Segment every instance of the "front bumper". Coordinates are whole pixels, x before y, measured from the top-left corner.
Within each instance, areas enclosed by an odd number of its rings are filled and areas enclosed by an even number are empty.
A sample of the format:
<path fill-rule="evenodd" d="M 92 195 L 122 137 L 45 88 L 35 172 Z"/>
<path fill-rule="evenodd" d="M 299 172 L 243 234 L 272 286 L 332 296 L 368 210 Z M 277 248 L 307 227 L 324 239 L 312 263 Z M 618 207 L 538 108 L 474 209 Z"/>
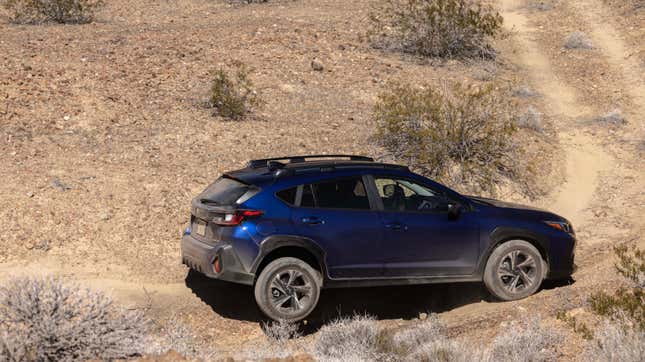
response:
<path fill-rule="evenodd" d="M 241 284 L 250 285 L 254 284 L 254 275 L 245 271 L 231 245 L 223 243 L 219 243 L 216 245 L 210 245 L 196 239 L 189 234 L 183 234 L 181 241 L 181 249 L 182 263 L 194 270 L 203 274 L 211 278 L 223 280 Z M 221 269 L 219 273 L 216 272 L 213 264 L 216 258 L 219 258 Z"/>

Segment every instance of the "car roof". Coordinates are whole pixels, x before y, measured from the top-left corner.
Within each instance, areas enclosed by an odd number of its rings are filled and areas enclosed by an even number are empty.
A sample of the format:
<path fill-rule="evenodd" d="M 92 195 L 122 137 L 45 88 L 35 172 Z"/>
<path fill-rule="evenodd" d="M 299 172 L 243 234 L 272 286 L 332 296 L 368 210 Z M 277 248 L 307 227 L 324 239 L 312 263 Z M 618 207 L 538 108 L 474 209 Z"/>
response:
<path fill-rule="evenodd" d="M 361 156 L 344 156 L 321 159 L 323 156 L 295 156 L 292 157 L 257 160 L 250 161 L 245 168 L 225 173 L 225 176 L 240 180 L 245 183 L 260 186 L 292 178 L 301 175 L 305 175 L 313 176 L 317 174 L 326 174 L 351 171 L 360 172 L 366 170 L 388 169 L 402 171 L 410 171 L 406 166 L 398 165 L 373 161 L 369 158 Z M 284 163 L 276 160 L 296 160 L 296 162 L 289 161 Z M 339 158 L 351 158 L 349 159 L 341 159 Z"/>

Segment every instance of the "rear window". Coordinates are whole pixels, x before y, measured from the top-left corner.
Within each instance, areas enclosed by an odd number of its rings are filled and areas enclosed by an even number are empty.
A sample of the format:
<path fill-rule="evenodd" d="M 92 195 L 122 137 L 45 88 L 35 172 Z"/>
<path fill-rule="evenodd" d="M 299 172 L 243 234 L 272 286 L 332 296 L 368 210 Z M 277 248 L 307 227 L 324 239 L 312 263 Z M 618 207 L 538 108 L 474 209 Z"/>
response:
<path fill-rule="evenodd" d="M 203 193 L 200 196 L 202 203 L 220 205 L 232 205 L 246 193 L 250 190 L 250 186 L 236 180 L 225 177 L 221 177 L 205 189 Z"/>
<path fill-rule="evenodd" d="M 297 191 L 297 187 L 294 187 L 287 189 L 277 192 L 276 195 L 277 197 L 288 204 L 293 205 L 295 204 Z"/>

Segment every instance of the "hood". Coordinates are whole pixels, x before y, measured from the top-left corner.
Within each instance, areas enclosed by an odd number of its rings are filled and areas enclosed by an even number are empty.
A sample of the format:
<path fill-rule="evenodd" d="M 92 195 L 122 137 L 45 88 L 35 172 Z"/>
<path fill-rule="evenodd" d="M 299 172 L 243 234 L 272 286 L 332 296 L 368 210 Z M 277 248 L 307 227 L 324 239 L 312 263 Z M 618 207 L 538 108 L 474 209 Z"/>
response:
<path fill-rule="evenodd" d="M 511 209 L 528 210 L 544 212 L 548 212 L 548 211 L 534 207 L 529 206 L 520 204 L 502 201 L 494 199 L 481 197 L 477 196 L 467 196 L 469 199 L 495 207 Z"/>

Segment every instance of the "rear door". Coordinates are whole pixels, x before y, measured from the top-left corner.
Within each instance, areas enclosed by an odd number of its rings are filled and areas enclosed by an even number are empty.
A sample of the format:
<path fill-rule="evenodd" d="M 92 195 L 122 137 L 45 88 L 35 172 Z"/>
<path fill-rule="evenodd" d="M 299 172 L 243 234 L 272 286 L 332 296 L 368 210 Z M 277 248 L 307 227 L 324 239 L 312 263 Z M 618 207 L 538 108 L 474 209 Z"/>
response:
<path fill-rule="evenodd" d="M 383 259 L 378 247 L 382 238 L 382 230 L 379 217 L 368 197 L 365 186 L 365 179 L 361 176 L 352 176 L 333 179 L 299 186 L 296 205 L 292 213 L 293 221 L 299 234 L 313 240 L 321 246 L 326 252 L 326 262 L 330 276 L 335 279 L 350 278 L 366 278 L 383 276 Z"/>
<path fill-rule="evenodd" d="M 479 227 L 476 216 L 466 209 L 455 219 L 451 219 L 448 214 L 448 209 L 459 202 L 439 190 L 410 179 L 388 176 L 374 176 L 374 185 L 377 193 L 384 234 L 381 251 L 386 256 L 384 276 L 390 277 L 470 275 L 474 272 L 479 254 Z"/>

